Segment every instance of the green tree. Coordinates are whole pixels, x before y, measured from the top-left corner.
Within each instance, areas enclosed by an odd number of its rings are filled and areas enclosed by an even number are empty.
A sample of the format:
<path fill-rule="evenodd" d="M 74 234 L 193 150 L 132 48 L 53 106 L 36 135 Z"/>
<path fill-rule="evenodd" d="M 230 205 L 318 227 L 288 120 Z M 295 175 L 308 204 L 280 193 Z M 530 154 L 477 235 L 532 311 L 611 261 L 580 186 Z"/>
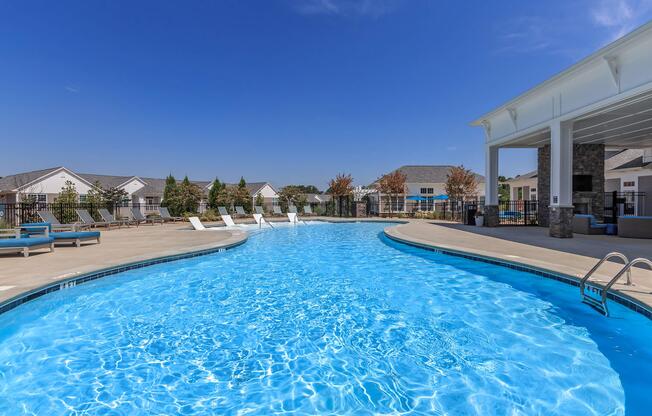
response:
<path fill-rule="evenodd" d="M 507 179 L 506 177 L 502 175 L 498 177 L 499 186 L 498 184 L 499 201 L 509 201 L 510 199 L 510 186 L 504 182 L 508 180 Z"/>
<path fill-rule="evenodd" d="M 177 205 L 183 213 L 189 212 L 190 213 L 196 213 L 200 202 L 202 198 L 202 192 L 200 187 L 190 182 L 187 176 L 185 176 L 183 182 L 178 187 L 175 198 L 177 201 Z"/>
<path fill-rule="evenodd" d="M 321 193 L 317 187 L 313 185 L 287 185 L 298 190 L 299 190 L 299 192 L 306 194 L 319 194 Z"/>
<path fill-rule="evenodd" d="M 115 187 L 110 187 L 110 188 L 102 190 L 102 197 L 105 202 L 114 205 L 118 205 L 123 203 L 128 200 L 128 193 L 124 189 Z"/>
<path fill-rule="evenodd" d="M 217 177 L 213 182 L 210 190 L 209 191 L 207 204 L 209 208 L 213 209 L 217 209 L 219 205 L 219 196 L 226 186 L 226 184 L 221 183 Z"/>
<path fill-rule="evenodd" d="M 97 180 L 87 193 L 86 196 L 86 202 L 96 207 L 103 205 L 105 202 L 103 194 L 103 189 L 100 182 Z"/>
<path fill-rule="evenodd" d="M 283 187 L 279 193 L 279 203 L 282 210 L 287 211 L 289 205 L 293 205 L 297 207 L 302 207 L 306 204 L 307 200 L 305 195 L 301 186 L 291 185 Z"/>
<path fill-rule="evenodd" d="M 232 189 L 232 202 L 234 206 L 241 206 L 248 212 L 252 212 L 252 197 L 247 188 L 245 179 L 242 176 L 240 180 L 236 187 Z"/>
<path fill-rule="evenodd" d="M 169 203 L 176 193 L 177 188 L 177 184 L 176 180 L 172 174 L 170 174 L 166 179 L 165 187 L 164 188 L 163 201 L 162 201 L 164 205 L 170 207 Z"/>
<path fill-rule="evenodd" d="M 255 201 L 255 205 L 263 207 L 264 205 L 264 198 L 262 194 L 260 193 L 259 192 L 256 196 Z"/>
<path fill-rule="evenodd" d="M 55 200 L 56 203 L 69 204 L 76 204 L 79 200 L 79 195 L 77 191 L 74 183 L 70 181 L 66 181 L 64 185 Z"/>

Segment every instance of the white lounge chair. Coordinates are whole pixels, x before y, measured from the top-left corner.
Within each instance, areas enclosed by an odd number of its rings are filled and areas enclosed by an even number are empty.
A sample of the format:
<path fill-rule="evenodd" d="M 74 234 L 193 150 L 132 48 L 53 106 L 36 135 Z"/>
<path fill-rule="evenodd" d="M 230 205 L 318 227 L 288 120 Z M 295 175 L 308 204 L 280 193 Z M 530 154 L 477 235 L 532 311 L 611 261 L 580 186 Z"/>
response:
<path fill-rule="evenodd" d="M 264 224 L 265 225 L 269 225 L 272 229 L 273 228 L 275 227 L 267 221 L 266 221 L 264 216 L 263 218 L 263 207 L 259 206 L 255 206 L 256 213 L 252 215 L 254 215 L 254 220 L 258 226 L 262 228 Z"/>
<path fill-rule="evenodd" d="M 192 226 L 195 230 L 202 231 L 217 231 L 224 230 L 224 227 L 205 227 L 198 217 L 190 217 L 188 218 Z"/>
<path fill-rule="evenodd" d="M 290 223 L 293 224 L 297 224 L 301 222 L 305 224 L 305 222 L 299 219 L 296 206 L 291 205 L 288 207 L 288 211 L 287 215 Z"/>

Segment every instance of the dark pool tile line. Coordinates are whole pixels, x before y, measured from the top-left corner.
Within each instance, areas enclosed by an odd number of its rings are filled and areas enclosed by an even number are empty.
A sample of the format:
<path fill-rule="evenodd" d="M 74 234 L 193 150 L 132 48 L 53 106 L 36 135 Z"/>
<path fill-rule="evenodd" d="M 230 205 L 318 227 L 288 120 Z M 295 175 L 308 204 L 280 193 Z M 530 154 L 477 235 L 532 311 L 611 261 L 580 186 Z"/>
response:
<path fill-rule="evenodd" d="M 225 251 L 236 247 L 246 242 L 246 238 L 245 240 L 226 246 L 218 247 L 151 259 L 133 263 L 126 264 L 88 273 L 55 283 L 49 285 L 8 300 L 0 305 L 0 314 L 4 313 L 32 300 L 52 292 L 69 288 L 88 282 L 112 275 L 131 270 L 138 269 L 158 264 L 166 263 L 184 259 L 192 258 Z"/>
<path fill-rule="evenodd" d="M 579 287 L 579 281 L 573 278 L 560 274 L 549 271 L 538 269 L 534 267 L 497 259 L 451 250 L 438 248 L 412 242 L 395 237 L 385 233 L 386 236 L 392 240 L 406 245 L 440 254 L 449 255 L 509 268 L 515 270 L 530 273 L 542 277 L 559 281 L 572 286 Z M 644 306 L 621 295 L 611 292 L 607 292 L 607 298 L 643 315 L 652 320 L 652 310 Z"/>

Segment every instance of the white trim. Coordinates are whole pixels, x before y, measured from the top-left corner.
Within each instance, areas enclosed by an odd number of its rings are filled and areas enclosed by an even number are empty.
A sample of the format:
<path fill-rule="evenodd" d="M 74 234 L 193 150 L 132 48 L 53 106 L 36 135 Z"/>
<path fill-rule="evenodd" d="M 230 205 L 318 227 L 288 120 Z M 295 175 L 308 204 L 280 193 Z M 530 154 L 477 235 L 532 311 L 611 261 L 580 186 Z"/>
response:
<path fill-rule="evenodd" d="M 518 104 L 530 96 L 559 81 L 572 75 L 588 66 L 593 65 L 599 60 L 607 56 L 611 57 L 617 55 L 616 51 L 627 44 L 635 40 L 640 36 L 652 28 L 652 21 L 650 21 L 625 36 L 620 38 L 590 55 L 572 66 L 552 77 L 530 89 L 511 100 L 471 122 L 471 126 L 479 126 L 484 121 L 492 117 L 510 107 L 517 107 Z"/>
<path fill-rule="evenodd" d="M 64 167 L 60 167 L 29 182 L 13 190 L 13 192 L 19 192 L 23 189 L 50 177 L 60 172 L 64 171 L 82 182 L 93 188 L 96 186 L 77 174 Z"/>

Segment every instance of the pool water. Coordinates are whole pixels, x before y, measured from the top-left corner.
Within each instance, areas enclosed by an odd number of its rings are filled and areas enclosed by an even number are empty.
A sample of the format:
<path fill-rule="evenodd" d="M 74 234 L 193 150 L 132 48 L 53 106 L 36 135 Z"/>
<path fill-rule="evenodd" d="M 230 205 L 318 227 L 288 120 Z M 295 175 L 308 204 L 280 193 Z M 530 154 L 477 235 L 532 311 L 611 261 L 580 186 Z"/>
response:
<path fill-rule="evenodd" d="M 578 288 L 523 272 L 414 248 L 387 240 L 382 234 L 385 223 L 307 225 L 267 231 L 252 235 L 246 244 L 225 252 L 133 270 L 45 296 L 0 315 L 0 415 L 100 415 L 313 414 L 598 415 L 645 414 L 652 406 L 652 321 L 617 304 L 609 305 L 613 316 L 606 319 L 579 302 Z"/>

